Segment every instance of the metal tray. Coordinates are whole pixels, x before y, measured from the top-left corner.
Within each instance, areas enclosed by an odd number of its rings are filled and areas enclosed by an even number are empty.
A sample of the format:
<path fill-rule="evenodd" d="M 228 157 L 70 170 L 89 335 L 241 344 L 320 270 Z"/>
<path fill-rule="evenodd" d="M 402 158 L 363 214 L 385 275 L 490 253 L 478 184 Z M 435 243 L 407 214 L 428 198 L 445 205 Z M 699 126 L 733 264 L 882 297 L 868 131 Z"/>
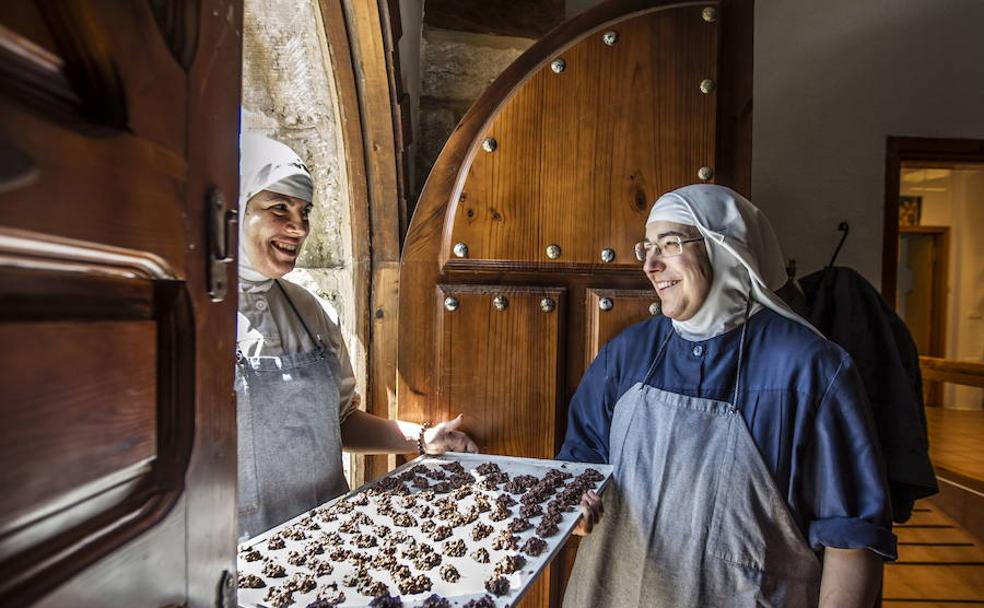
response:
<path fill-rule="evenodd" d="M 543 538 L 547 546 L 539 556 L 532 556 L 521 552 L 522 544 L 534 534 L 542 516 L 530 517 L 533 529 L 517 532 L 520 550 L 503 550 L 492 549 L 492 542 L 520 512 L 519 494 L 509 494 L 518 502 L 511 507 L 512 516 L 502 521 L 490 521 L 489 512 L 481 513 L 477 521 L 453 528 L 451 537 L 436 542 L 418 527 L 396 527 L 391 516 L 379 514 L 374 497 L 364 506 L 355 505 L 351 512 L 341 515 L 335 521 L 325 522 L 317 514 L 312 517 L 321 529 L 308 532 L 307 540 L 285 539 L 284 549 L 268 550 L 267 542 L 282 531 L 292 529 L 311 514 L 303 514 L 241 544 L 239 548 L 239 574 L 261 576 L 268 588 L 238 588 L 239 605 L 244 608 L 271 608 L 271 604 L 264 601 L 269 586 L 281 585 L 296 573 L 315 575 L 307 566 L 296 566 L 286 563 L 290 551 L 303 552 L 308 543 L 332 532 L 356 513 L 364 513 L 375 525 L 385 525 L 393 532 L 399 530 L 416 540 L 433 546 L 442 557 L 441 564 L 425 571 L 415 568 L 411 560 L 396 554 L 398 563 L 407 565 L 414 575 L 422 573 L 430 577 L 433 587 L 427 592 L 403 596 L 388 571 L 369 567 L 370 577 L 388 586 L 391 596 L 401 595 L 404 607 L 420 606 L 433 593 L 447 598 L 452 606 L 461 607 L 471 600 L 490 595 L 498 607 L 514 606 L 555 556 L 575 527 L 580 511 L 576 505 L 570 512 L 563 512 L 556 534 Z M 393 478 L 418 465 L 438 470 L 452 462 L 459 462 L 475 479 L 474 488 L 491 498 L 494 507 L 497 496 L 507 493 L 502 484 L 495 490 L 479 489 L 483 477 L 474 470 L 483 463 L 494 463 L 511 478 L 521 475 L 531 475 L 541 479 L 551 468 L 573 475 L 565 484 L 589 469 L 597 470 L 604 477 L 592 488 L 600 494 L 609 483 L 612 466 L 480 454 L 448 453 L 439 456 L 421 456 L 395 469 L 381 479 Z M 307 593 L 294 592 L 292 607 L 304 608 L 318 597 L 320 592 L 334 585 L 347 596 L 339 606 L 354 607 L 368 606 L 373 598 L 359 593 L 357 588 L 343 585 L 343 579 L 358 569 L 350 560 L 342 562 L 331 561 L 334 568 L 330 575 L 316 577 L 317 587 Z M 526 558 L 525 566 L 508 576 L 509 592 L 497 597 L 488 593 L 483 586 L 501 558 L 520 553 Z M 321 513 L 356 499 L 381 481 L 375 480 L 310 512 Z M 261 573 L 267 557 L 283 565 L 287 578 L 270 578 Z M 467 548 L 464 556 L 451 558 L 442 552 L 444 543 L 461 538 Z M 355 534 L 342 534 L 344 542 L 339 546 L 376 557 L 381 547 L 357 548 L 352 544 Z M 443 564 L 452 564 L 462 576 L 458 582 L 446 583 L 438 573 Z M 493 532 L 479 542 L 472 539 L 471 530 L 479 522 L 493 526 Z M 479 548 L 487 549 L 490 558 L 488 563 L 477 563 L 470 555 Z M 460 513 L 474 504 L 476 495 L 472 494 L 455 502 Z M 244 561 L 244 552 L 258 549 L 264 558 L 256 561 Z M 394 513 L 413 513 L 412 509 L 403 508 L 401 499 L 394 499 Z M 415 495 L 424 490 L 406 482 L 402 483 Z M 315 558 L 327 561 L 332 547 Z M 452 494 L 437 494 L 431 505 Z M 372 526 L 363 526 L 361 532 L 370 533 Z"/>

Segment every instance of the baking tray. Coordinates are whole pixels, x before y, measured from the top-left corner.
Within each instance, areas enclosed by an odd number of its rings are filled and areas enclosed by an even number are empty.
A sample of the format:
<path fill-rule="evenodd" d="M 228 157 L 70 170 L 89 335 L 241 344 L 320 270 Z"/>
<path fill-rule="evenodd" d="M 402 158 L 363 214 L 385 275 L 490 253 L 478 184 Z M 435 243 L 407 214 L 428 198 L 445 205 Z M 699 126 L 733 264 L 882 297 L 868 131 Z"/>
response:
<path fill-rule="evenodd" d="M 385 537 L 377 537 L 377 547 L 356 548 L 353 544 L 358 533 L 373 534 L 374 526 L 385 525 L 391 533 L 402 531 L 415 540 L 432 546 L 441 557 L 441 563 L 429 569 L 420 569 L 402 555 L 406 546 L 401 544 L 395 556 L 399 564 L 407 564 L 413 575 L 426 574 L 431 580 L 431 589 L 422 593 L 402 594 L 389 571 L 368 567 L 369 576 L 387 586 L 391 595 L 400 595 L 404 607 L 421 606 L 424 600 L 434 594 L 447 598 L 451 606 L 462 607 L 470 600 L 490 596 L 497 607 L 514 606 L 558 552 L 575 527 L 580 511 L 576 504 L 570 511 L 561 512 L 556 534 L 541 537 L 547 545 L 539 556 L 530 555 L 521 550 L 526 540 L 537 534 L 537 524 L 542 521 L 542 515 L 527 518 L 534 528 L 512 533 L 519 537 L 517 549 L 494 549 L 493 542 L 519 514 L 521 493 L 509 492 L 501 482 L 494 491 L 482 486 L 487 478 L 476 471 L 484 463 L 495 464 L 512 479 L 520 475 L 529 475 L 542 479 L 551 468 L 570 475 L 551 497 L 555 497 L 579 475 L 593 468 L 598 474 L 592 488 L 600 494 L 609 483 L 612 465 L 584 464 L 551 460 L 450 452 L 439 456 L 422 456 L 404 464 L 384 476 L 242 543 L 238 551 L 240 576 L 256 575 L 265 581 L 265 588 L 238 588 L 238 601 L 241 608 L 274 608 L 276 604 L 264 601 L 270 586 L 280 586 L 296 575 L 311 575 L 317 581 L 317 587 L 307 592 L 294 592 L 291 607 L 305 608 L 323 593 L 344 592 L 345 600 L 338 606 L 353 607 L 368 606 L 373 598 L 344 583 L 346 577 L 355 573 L 357 566 L 351 560 L 333 561 L 328 557 L 336 547 L 357 551 L 372 559 L 380 555 Z M 508 494 L 517 502 L 510 507 L 512 515 L 500 521 L 491 521 L 491 511 L 480 513 L 477 521 L 451 527 L 451 536 L 436 541 L 418 527 L 396 527 L 392 515 L 409 512 L 418 522 L 425 520 L 414 513 L 417 506 L 405 508 L 402 498 L 391 498 L 392 514 L 379 514 L 376 496 L 371 496 L 382 480 L 409 476 L 410 470 L 421 465 L 432 471 L 446 471 L 443 466 L 456 462 L 474 478 L 473 493 L 457 500 L 451 493 L 437 493 L 431 501 L 423 501 L 422 489 L 409 481 L 401 482 L 417 500 L 418 505 L 426 503 L 432 506 L 447 498 L 452 498 L 459 513 L 467 512 L 475 502 L 477 492 L 488 496 L 494 512 L 499 495 Z M 333 572 L 317 577 L 309 564 L 293 565 L 286 561 L 292 551 L 303 553 L 310 542 L 327 538 L 357 513 L 365 514 L 371 522 L 355 533 L 341 534 L 343 544 L 327 545 L 325 554 L 313 556 L 317 560 L 332 563 Z M 506 555 L 522 554 L 527 561 L 519 570 L 506 576 L 510 588 L 504 595 L 494 596 L 485 589 L 485 581 L 490 578 L 497 563 Z M 273 579 L 261 573 L 267 559 L 283 565 L 287 576 Z M 446 542 L 462 539 L 466 548 L 464 556 L 452 557 L 442 551 Z M 284 538 L 281 533 L 302 529 L 304 521 L 315 522 L 319 530 L 304 530 L 307 539 Z M 459 582 L 449 583 L 442 579 L 440 568 L 450 563 L 461 575 Z M 493 527 L 493 532 L 483 539 L 473 540 L 471 532 L 478 522 Z M 489 563 L 478 563 L 470 556 L 479 548 L 484 548 L 489 554 Z M 324 514 L 351 507 L 351 511 L 337 515 L 335 521 L 323 521 Z M 284 539 L 283 549 L 268 549 L 268 542 L 275 537 Z M 245 555 L 253 550 L 259 551 L 261 558 L 246 562 Z M 427 479 L 431 488 L 442 480 Z M 437 526 L 446 523 L 435 519 Z M 352 504 L 366 501 L 366 505 Z"/>

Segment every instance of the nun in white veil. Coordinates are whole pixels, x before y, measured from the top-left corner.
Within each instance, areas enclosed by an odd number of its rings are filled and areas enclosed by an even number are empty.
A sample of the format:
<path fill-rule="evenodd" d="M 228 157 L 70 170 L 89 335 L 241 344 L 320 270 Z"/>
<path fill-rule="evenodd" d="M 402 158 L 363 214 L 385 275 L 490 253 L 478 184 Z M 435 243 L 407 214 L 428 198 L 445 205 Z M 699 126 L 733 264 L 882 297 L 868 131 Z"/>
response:
<path fill-rule="evenodd" d="M 847 606 L 870 608 L 880 587 L 881 561 L 897 557 L 884 470 L 863 388 L 849 356 L 789 309 L 774 293 L 786 280 L 779 242 L 762 212 L 731 189 L 712 185 L 693 185 L 663 195 L 654 205 L 645 226 L 646 238 L 636 246 L 637 255 L 662 304 L 663 315 L 633 325 L 606 345 L 587 371 L 570 405 L 566 438 L 558 458 L 615 465 L 614 482 L 604 498 L 605 516 L 591 529 L 598 513 L 590 513 L 578 532 L 584 534 L 564 606 L 780 607 Z"/>

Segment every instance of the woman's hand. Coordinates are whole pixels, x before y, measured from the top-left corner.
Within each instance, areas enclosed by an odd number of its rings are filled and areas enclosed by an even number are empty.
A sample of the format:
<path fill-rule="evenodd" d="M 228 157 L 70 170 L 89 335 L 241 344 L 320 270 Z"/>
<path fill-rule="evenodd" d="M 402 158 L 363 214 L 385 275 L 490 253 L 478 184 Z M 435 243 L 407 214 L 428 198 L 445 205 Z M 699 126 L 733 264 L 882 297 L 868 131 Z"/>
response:
<path fill-rule="evenodd" d="M 600 520 L 604 512 L 603 504 L 599 495 L 592 490 L 589 490 L 583 495 L 580 503 L 581 515 L 573 532 L 576 536 L 586 536 L 592 532 L 593 528 Z"/>
<path fill-rule="evenodd" d="M 465 432 L 457 430 L 463 422 L 463 417 L 460 413 L 456 418 L 438 424 L 426 430 L 424 434 L 424 451 L 428 454 L 441 454 L 448 451 L 478 453 L 478 447 Z"/>

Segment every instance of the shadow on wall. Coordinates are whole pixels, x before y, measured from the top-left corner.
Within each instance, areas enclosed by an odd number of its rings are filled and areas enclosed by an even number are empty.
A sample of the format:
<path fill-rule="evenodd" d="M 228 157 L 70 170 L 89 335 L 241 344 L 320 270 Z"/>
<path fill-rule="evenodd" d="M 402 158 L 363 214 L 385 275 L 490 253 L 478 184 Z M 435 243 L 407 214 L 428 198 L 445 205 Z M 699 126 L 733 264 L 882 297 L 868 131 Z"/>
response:
<path fill-rule="evenodd" d="M 756 3 L 752 200 L 766 212 L 782 241 L 787 258 L 798 259 L 801 276 L 820 268 L 836 245 L 838 222 L 847 220 L 853 233 L 840 257 L 840 264 L 854 267 L 876 285 L 880 285 L 886 139 L 889 135 L 906 136 L 984 138 L 984 86 L 967 74 L 979 74 L 984 58 L 984 46 L 980 43 L 979 24 L 984 22 L 984 4 L 975 0 L 942 0 L 930 3 L 911 0 L 889 3 L 859 3 L 847 0 L 816 3 L 805 0 L 792 0 L 782 3 Z"/>

